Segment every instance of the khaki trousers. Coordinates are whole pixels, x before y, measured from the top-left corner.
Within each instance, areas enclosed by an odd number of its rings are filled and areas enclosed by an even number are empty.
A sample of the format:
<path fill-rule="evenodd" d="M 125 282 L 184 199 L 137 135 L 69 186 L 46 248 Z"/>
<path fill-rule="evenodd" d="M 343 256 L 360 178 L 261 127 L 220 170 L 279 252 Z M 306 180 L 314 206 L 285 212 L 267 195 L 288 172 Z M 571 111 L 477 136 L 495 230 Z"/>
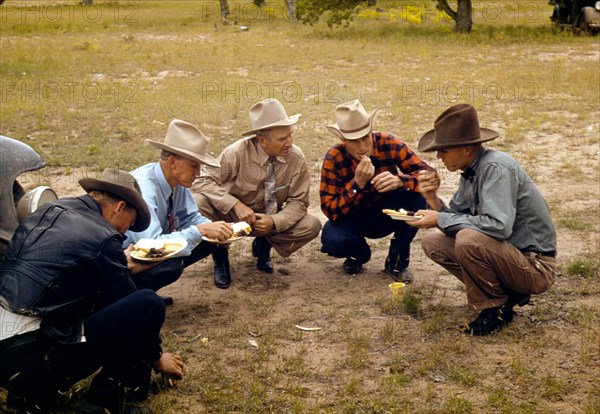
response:
<path fill-rule="evenodd" d="M 309 214 L 305 214 L 294 226 L 282 232 L 273 232 L 265 237 L 278 254 L 283 257 L 287 257 L 318 236 L 321 229 L 321 224 L 318 218 Z M 236 222 L 240 220 L 232 210 L 225 214 L 215 209 L 208 199 L 199 193 L 194 193 L 194 198 L 202 215 L 214 221 L 222 220 L 228 222 Z M 252 232 L 250 235 L 256 237 Z"/>
<path fill-rule="evenodd" d="M 423 237 L 422 244 L 425 254 L 432 260 L 446 269 L 464 283 L 466 288 L 468 304 L 476 310 L 498 307 L 506 303 L 509 290 L 522 294 L 538 294 L 547 290 L 555 281 L 556 266 L 555 259 L 531 252 L 522 252 L 508 242 L 499 241 L 476 230 L 470 229 L 465 229 L 458 232 L 455 238 L 438 231 L 432 232 Z"/>

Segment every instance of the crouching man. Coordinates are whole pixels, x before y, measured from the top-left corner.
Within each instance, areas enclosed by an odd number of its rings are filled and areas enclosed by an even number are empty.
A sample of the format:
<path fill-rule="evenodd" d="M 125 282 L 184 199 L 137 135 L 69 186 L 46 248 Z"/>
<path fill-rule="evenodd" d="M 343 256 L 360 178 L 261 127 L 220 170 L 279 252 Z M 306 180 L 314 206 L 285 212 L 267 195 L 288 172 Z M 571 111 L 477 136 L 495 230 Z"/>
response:
<path fill-rule="evenodd" d="M 476 335 L 488 335 L 513 321 L 514 306 L 527 304 L 531 295 L 545 292 L 555 282 L 556 233 L 546 202 L 531 178 L 515 159 L 503 152 L 486 148 L 481 144 L 499 137 L 497 132 L 480 127 L 476 110 L 471 105 L 459 104 L 448 109 L 437 118 L 433 128 L 420 139 L 418 150 L 426 152 L 437 151 L 437 156 L 450 172 L 462 171 L 458 189 L 447 207 L 436 195 L 441 182 L 436 172 L 424 172 L 420 175 L 419 188 L 431 209 L 418 211 L 424 218 L 408 223 L 417 228 L 439 228 L 423 237 L 422 246 L 427 256 L 450 272 L 465 284 L 468 303 L 473 310 L 480 311 L 479 316 L 463 328 L 465 333 Z"/>
<path fill-rule="evenodd" d="M 165 306 L 161 298 L 149 289 L 138 290 L 130 277 L 148 265 L 135 264 L 121 246 L 127 229 L 142 231 L 149 225 L 150 215 L 137 182 L 128 172 L 108 168 L 99 179 L 84 178 L 78 182 L 88 194 L 78 197 L 66 198 L 42 206 L 23 221 L 14 234 L 0 268 L 0 386 L 8 390 L 7 405 L 15 411 L 33 413 L 65 409 L 59 397 L 67 392 L 72 385 L 101 369 L 93 379 L 87 397 L 88 403 L 81 411 L 87 413 L 150 413 L 146 407 L 125 403 L 146 400 L 152 368 L 179 379 L 183 374 L 183 363 L 178 356 L 162 352 L 160 334 L 165 316 Z"/>

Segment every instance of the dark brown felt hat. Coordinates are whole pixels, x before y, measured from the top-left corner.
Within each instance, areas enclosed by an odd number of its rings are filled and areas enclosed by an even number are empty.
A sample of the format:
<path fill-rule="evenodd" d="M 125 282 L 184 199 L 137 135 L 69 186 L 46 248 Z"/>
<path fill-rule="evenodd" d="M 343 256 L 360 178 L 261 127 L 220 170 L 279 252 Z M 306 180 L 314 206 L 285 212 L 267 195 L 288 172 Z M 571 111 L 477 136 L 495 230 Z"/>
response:
<path fill-rule="evenodd" d="M 447 109 L 438 117 L 434 123 L 434 128 L 422 136 L 418 144 L 418 150 L 424 152 L 429 152 L 443 149 L 480 143 L 492 140 L 500 136 L 497 132 L 490 129 L 480 127 L 476 110 L 471 104 L 457 104 Z"/>

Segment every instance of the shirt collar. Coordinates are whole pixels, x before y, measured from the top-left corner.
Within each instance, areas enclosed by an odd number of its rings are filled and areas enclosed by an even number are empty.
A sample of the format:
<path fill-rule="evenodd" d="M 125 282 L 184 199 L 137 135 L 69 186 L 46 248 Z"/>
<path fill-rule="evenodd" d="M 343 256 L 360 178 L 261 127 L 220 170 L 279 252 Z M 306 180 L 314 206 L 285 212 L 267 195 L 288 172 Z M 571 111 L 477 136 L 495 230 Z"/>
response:
<path fill-rule="evenodd" d="M 168 199 L 174 190 L 168 183 L 160 165 L 160 163 L 156 163 L 154 167 L 154 173 L 157 179 L 158 184 L 162 194 L 165 200 Z"/>
<path fill-rule="evenodd" d="M 478 153 L 469 167 L 466 168 L 465 171 L 460 174 L 465 180 L 472 181 L 473 179 L 476 175 L 476 171 L 478 166 L 485 151 L 485 149 L 481 148 Z"/>
<path fill-rule="evenodd" d="M 255 140 L 255 146 L 259 163 L 261 165 L 263 165 L 267 164 L 270 156 L 265 152 L 259 144 L 257 140 Z M 286 163 L 286 161 L 285 157 L 281 156 L 276 156 L 275 159 L 282 163 Z"/>

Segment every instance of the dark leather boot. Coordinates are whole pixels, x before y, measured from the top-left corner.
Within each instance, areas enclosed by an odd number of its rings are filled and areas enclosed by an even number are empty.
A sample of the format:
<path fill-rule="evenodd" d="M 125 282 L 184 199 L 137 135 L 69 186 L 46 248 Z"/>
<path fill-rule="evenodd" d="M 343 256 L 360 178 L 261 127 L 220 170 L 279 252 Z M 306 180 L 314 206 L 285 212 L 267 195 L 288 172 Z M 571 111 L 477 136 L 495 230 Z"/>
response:
<path fill-rule="evenodd" d="M 271 244 L 263 237 L 256 237 L 252 244 L 252 252 L 254 257 L 257 257 L 257 263 L 256 265 L 257 269 L 266 273 L 273 273 L 273 264 L 270 258 Z"/>
<path fill-rule="evenodd" d="M 214 262 L 214 283 L 218 288 L 225 289 L 229 287 L 231 283 L 231 279 L 228 256 L 228 252 L 227 248 L 217 247 L 212 255 Z"/>
<path fill-rule="evenodd" d="M 403 266 L 395 239 L 391 240 L 388 256 L 386 258 L 384 268 L 384 272 L 392 277 L 394 281 L 398 282 L 411 283 L 413 280 L 413 276 L 411 272 L 406 268 L 409 266 Z"/>

